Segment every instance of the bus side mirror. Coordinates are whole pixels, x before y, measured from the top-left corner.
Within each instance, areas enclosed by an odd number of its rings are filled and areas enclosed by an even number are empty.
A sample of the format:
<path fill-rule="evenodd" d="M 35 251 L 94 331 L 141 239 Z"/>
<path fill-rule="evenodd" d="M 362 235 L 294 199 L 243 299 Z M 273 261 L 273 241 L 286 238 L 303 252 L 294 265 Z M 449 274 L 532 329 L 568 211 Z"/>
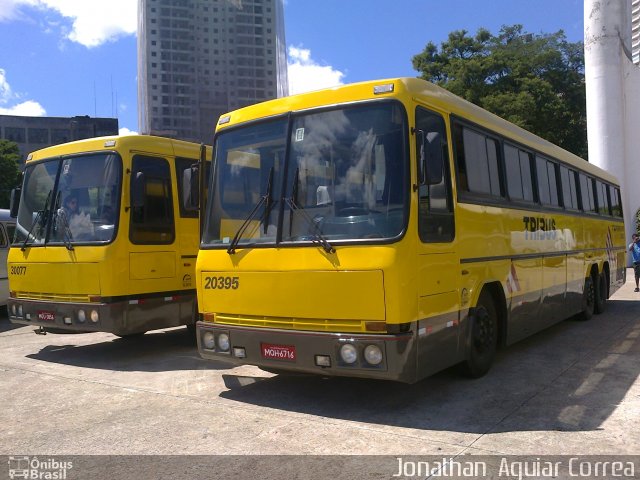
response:
<path fill-rule="evenodd" d="M 15 218 L 17 217 L 18 213 L 19 206 L 21 194 L 21 187 L 17 187 L 19 188 L 12 189 L 10 199 L 10 217 Z"/>
<path fill-rule="evenodd" d="M 197 165 L 193 165 L 189 168 L 184 170 L 182 180 L 183 202 L 183 206 L 186 211 L 199 211 L 199 192 L 200 188 L 199 179 L 199 168 Z"/>
<path fill-rule="evenodd" d="M 145 192 L 146 178 L 143 172 L 138 171 L 138 172 L 133 173 L 131 180 L 130 197 L 130 208 L 139 208 L 144 207 L 145 203 Z"/>
<path fill-rule="evenodd" d="M 423 185 L 436 185 L 442 182 L 443 174 L 443 155 L 441 134 L 438 132 L 426 132 L 418 129 L 416 132 L 419 161 L 419 183 Z"/>

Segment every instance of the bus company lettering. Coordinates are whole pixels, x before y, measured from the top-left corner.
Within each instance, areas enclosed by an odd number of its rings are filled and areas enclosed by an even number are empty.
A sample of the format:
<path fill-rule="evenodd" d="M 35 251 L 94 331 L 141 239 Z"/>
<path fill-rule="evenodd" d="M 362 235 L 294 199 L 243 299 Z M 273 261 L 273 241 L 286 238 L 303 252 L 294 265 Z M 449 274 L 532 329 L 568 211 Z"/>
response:
<path fill-rule="evenodd" d="M 523 219 L 525 235 L 525 240 L 555 240 L 557 236 L 556 222 L 554 218 L 535 217 L 524 216 Z"/>

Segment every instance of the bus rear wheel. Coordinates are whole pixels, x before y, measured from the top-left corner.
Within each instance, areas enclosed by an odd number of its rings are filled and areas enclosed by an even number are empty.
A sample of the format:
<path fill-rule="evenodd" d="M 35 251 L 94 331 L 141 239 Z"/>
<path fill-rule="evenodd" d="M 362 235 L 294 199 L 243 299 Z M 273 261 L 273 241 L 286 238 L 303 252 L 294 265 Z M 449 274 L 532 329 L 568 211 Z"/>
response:
<path fill-rule="evenodd" d="M 461 365 L 462 373 L 467 376 L 473 378 L 478 378 L 486 374 L 490 369 L 496 354 L 498 335 L 498 323 L 496 307 L 492 297 L 489 293 L 485 291 L 481 295 L 472 318 L 471 316 L 470 333 L 467 348 L 466 358 Z"/>
<path fill-rule="evenodd" d="M 595 298 L 594 309 L 595 313 L 599 314 L 605 312 L 606 303 L 608 295 L 608 283 L 606 274 L 604 270 L 597 276 L 597 282 L 595 290 Z"/>
<path fill-rule="evenodd" d="M 580 320 L 584 320 L 585 321 L 591 319 L 594 313 L 596 298 L 596 290 L 592 276 L 588 276 L 585 280 L 582 303 L 582 311 L 579 316 Z"/>

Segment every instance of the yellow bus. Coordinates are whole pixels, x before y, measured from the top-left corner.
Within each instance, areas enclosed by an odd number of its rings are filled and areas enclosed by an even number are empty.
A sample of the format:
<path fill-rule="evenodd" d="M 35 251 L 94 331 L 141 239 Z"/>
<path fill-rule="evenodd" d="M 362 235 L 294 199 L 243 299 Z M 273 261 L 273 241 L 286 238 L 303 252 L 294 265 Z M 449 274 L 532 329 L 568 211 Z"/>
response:
<path fill-rule="evenodd" d="M 413 382 L 458 363 L 473 378 L 487 373 L 498 349 L 576 314 L 585 319 L 604 309 L 607 298 L 625 282 L 625 243 L 619 184 L 613 176 L 552 144 L 428 82 L 413 77 L 355 84 L 279 99 L 238 110 L 221 117 L 216 128 L 213 169 L 196 271 L 198 300 L 203 321 L 197 323 L 198 351 L 203 358 L 253 365 L 275 372 L 295 371 L 330 376 L 352 376 Z"/>
<path fill-rule="evenodd" d="M 198 247 L 198 211 L 184 209 L 182 182 L 185 170 L 198 161 L 202 147 L 196 144 L 157 137 L 133 135 L 95 138 L 50 147 L 31 153 L 26 162 L 22 188 L 13 195 L 13 214 L 17 217 L 16 232 L 8 258 L 10 297 L 8 303 L 9 318 L 14 323 L 36 326 L 39 333 L 50 331 L 108 332 L 121 336 L 141 334 L 149 330 L 182 325 L 194 326 L 195 264 Z"/>

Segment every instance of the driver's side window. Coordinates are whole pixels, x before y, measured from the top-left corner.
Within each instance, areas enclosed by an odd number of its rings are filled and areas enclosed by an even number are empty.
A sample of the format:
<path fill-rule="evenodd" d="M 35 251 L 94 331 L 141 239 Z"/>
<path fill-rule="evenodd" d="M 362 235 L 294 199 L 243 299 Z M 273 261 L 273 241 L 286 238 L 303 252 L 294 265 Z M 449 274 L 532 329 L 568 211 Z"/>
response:
<path fill-rule="evenodd" d="M 442 149 L 442 175 L 439 183 L 431 184 L 426 180 L 427 176 L 419 181 L 418 189 L 419 193 L 418 222 L 419 235 L 422 242 L 427 243 L 451 242 L 455 235 L 455 227 L 452 198 L 446 128 L 443 116 L 419 107 L 416 110 L 416 122 L 417 162 L 422 162 L 420 152 L 433 151 L 433 146 L 427 149 L 423 142 L 436 141 L 441 143 L 438 147 Z M 419 163 L 418 172 L 423 168 Z"/>

